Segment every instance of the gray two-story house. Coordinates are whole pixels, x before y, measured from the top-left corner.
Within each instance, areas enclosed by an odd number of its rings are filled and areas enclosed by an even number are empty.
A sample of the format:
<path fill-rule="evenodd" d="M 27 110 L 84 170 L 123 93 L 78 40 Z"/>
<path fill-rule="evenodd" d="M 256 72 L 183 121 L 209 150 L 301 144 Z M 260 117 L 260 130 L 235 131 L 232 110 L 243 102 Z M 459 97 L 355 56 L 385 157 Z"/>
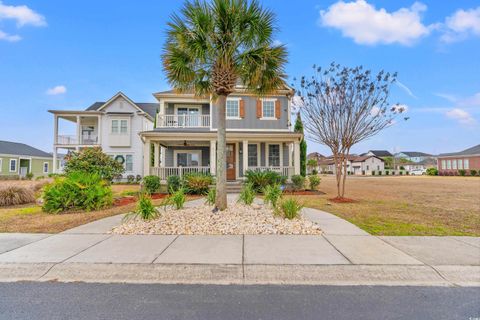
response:
<path fill-rule="evenodd" d="M 181 93 L 170 90 L 153 94 L 158 103 L 136 103 L 120 92 L 106 102 L 98 102 L 82 111 L 50 110 L 54 115 L 54 159 L 59 149 L 76 150 L 97 145 L 107 153 L 124 164 L 127 175 L 158 175 L 164 182 L 170 175 L 181 175 L 191 172 L 216 173 L 217 112 L 214 101 L 209 97 L 197 97 L 192 94 Z M 226 106 L 227 124 L 227 155 L 226 159 L 227 181 L 241 180 L 247 170 L 272 170 L 288 177 L 300 173 L 300 142 L 302 134 L 292 132 L 291 101 L 293 90 L 287 86 L 266 97 L 258 97 L 248 93 L 240 86 L 228 97 Z M 75 126 L 73 135 L 60 134 L 58 119 L 66 120 Z"/>

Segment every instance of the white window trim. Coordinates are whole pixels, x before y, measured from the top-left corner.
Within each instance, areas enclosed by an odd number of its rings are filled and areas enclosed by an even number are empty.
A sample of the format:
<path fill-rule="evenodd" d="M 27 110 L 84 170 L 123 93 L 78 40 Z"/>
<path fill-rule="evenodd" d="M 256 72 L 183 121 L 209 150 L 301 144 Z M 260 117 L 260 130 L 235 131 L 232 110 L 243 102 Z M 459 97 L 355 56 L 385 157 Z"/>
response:
<path fill-rule="evenodd" d="M 227 115 L 227 102 L 230 101 L 237 101 L 237 103 L 238 117 L 232 117 L 226 116 L 226 119 L 229 120 L 242 120 L 242 118 L 240 116 L 240 102 L 241 98 L 233 97 L 231 98 L 227 98 L 226 103 L 225 109 L 226 108 L 225 112 Z"/>
<path fill-rule="evenodd" d="M 260 156 L 261 152 L 261 148 L 260 143 L 252 143 L 248 142 L 247 147 L 247 166 L 248 168 L 252 167 L 248 165 L 248 145 L 256 145 L 257 149 L 257 166 L 255 167 L 261 167 L 261 158 Z M 244 151 L 242 150 L 242 152 L 246 152 Z M 255 168 L 254 166 L 251 168 Z M 245 164 L 244 165 L 245 167 Z"/>
<path fill-rule="evenodd" d="M 470 170 L 469 163 L 469 159 L 465 158 L 463 160 L 464 165 L 464 169 L 466 170 Z"/>
<path fill-rule="evenodd" d="M 50 168 L 49 167 L 49 162 L 45 162 L 43 163 L 43 167 L 42 169 L 44 170 L 42 170 L 44 174 L 48 174 Z M 47 170 L 45 172 L 45 165 L 48 165 L 46 166 Z"/>
<path fill-rule="evenodd" d="M 110 118 L 110 124 L 109 133 L 116 136 L 118 135 L 125 136 L 130 134 L 131 123 L 130 118 L 121 117 L 117 117 L 115 118 Z M 122 120 L 126 120 L 127 122 L 127 131 L 126 133 L 122 133 L 121 130 L 121 122 Z M 113 125 L 113 121 L 114 121 L 117 120 L 118 122 L 118 132 L 116 133 L 112 132 Z"/>
<path fill-rule="evenodd" d="M 18 160 L 16 159 L 10 159 L 9 164 L 9 172 L 17 172 L 18 170 Z M 12 165 L 12 161 L 16 162 L 15 163 L 15 170 L 11 170 Z"/>
<path fill-rule="evenodd" d="M 265 99 L 261 99 L 262 103 L 261 108 L 262 114 L 262 118 L 261 116 L 260 120 L 277 120 L 276 116 L 275 118 L 276 101 L 279 99 L 273 98 L 263 98 Z M 263 103 L 265 102 L 273 102 L 274 104 L 274 116 L 272 117 L 265 117 L 263 113 L 264 113 L 264 108 Z"/>
<path fill-rule="evenodd" d="M 283 144 L 281 143 L 267 143 L 266 146 L 265 150 L 265 154 L 266 166 L 269 167 L 270 167 L 269 158 L 269 149 L 270 145 L 279 145 L 279 154 L 280 160 L 279 158 L 280 164 L 279 162 L 279 167 L 283 167 L 283 147 L 282 149 Z"/>
<path fill-rule="evenodd" d="M 172 166 L 176 167 L 178 166 L 177 163 L 178 158 L 177 160 L 178 153 L 194 153 L 198 154 L 199 158 L 199 167 L 201 167 L 203 166 L 202 159 L 202 150 L 186 150 L 180 149 L 182 150 L 174 150 L 174 165 Z"/>

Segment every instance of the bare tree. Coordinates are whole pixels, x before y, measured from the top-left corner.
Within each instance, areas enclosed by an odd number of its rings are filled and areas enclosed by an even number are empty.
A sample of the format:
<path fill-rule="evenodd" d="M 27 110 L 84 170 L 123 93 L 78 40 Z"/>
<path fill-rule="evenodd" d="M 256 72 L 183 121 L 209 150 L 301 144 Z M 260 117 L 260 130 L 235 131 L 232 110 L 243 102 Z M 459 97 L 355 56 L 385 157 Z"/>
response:
<path fill-rule="evenodd" d="M 347 173 L 347 163 L 352 146 L 375 135 L 385 128 L 393 124 L 394 118 L 406 110 L 398 104 L 391 106 L 388 101 L 390 85 L 396 81 L 397 74 L 381 71 L 375 76 L 368 70 L 364 70 L 362 66 L 352 68 L 342 67 L 338 64 L 332 63 L 324 70 L 318 66 L 313 66 L 314 71 L 311 77 L 302 77 L 296 92 L 297 96 L 295 102 L 301 111 L 304 119 L 304 127 L 309 140 L 328 146 L 331 150 L 334 158 L 337 187 L 337 198 L 343 198 L 345 193 L 345 185 Z"/>

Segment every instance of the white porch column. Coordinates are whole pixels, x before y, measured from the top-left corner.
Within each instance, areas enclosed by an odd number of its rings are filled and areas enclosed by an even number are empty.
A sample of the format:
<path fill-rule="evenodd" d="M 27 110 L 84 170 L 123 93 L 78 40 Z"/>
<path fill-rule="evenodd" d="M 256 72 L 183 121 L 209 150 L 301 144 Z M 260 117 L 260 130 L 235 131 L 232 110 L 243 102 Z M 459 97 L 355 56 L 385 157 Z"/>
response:
<path fill-rule="evenodd" d="M 158 167 L 159 166 L 160 154 L 159 156 L 160 148 L 160 144 L 157 142 L 155 142 L 154 145 L 154 167 Z"/>
<path fill-rule="evenodd" d="M 216 174 L 216 140 L 211 140 L 210 143 L 210 172 L 214 177 Z"/>
<path fill-rule="evenodd" d="M 53 160 L 52 169 L 52 173 L 57 173 L 57 147 L 54 146 L 53 151 Z"/>
<path fill-rule="evenodd" d="M 98 144 L 101 145 L 102 141 L 102 119 L 100 115 L 98 115 L 97 120 L 97 126 L 98 124 L 97 132 L 97 136 Z"/>
<path fill-rule="evenodd" d="M 77 115 L 76 117 L 77 129 L 77 144 L 81 144 L 81 126 L 80 122 L 81 120 L 80 116 Z"/>
<path fill-rule="evenodd" d="M 289 147 L 289 161 L 288 165 L 289 167 L 293 167 L 293 143 L 290 143 L 288 147 Z"/>
<path fill-rule="evenodd" d="M 54 115 L 54 145 L 58 143 L 58 116 L 56 115 Z"/>
<path fill-rule="evenodd" d="M 294 141 L 294 173 L 295 175 L 299 175 L 300 173 L 300 143 L 296 141 L 295 143 Z"/>
<path fill-rule="evenodd" d="M 246 172 L 248 169 L 248 142 L 247 140 L 243 140 L 243 148 L 242 146 L 243 155 L 242 153 L 243 159 L 243 176 L 245 177 Z"/>
<path fill-rule="evenodd" d="M 146 138 L 144 143 L 143 146 L 143 174 L 144 176 L 148 176 L 150 173 L 150 140 Z"/>
<path fill-rule="evenodd" d="M 160 159 L 161 159 L 160 167 L 165 167 L 166 155 L 166 148 L 164 147 L 160 147 L 161 153 Z"/>

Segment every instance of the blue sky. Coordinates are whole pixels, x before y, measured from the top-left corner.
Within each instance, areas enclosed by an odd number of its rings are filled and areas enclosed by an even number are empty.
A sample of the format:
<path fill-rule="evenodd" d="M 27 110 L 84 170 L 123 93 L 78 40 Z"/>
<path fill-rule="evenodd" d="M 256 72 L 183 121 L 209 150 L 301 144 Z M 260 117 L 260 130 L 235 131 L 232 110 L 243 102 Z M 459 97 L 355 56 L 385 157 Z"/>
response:
<path fill-rule="evenodd" d="M 357 145 L 352 151 L 360 152 L 370 149 L 404 150 L 437 153 L 461 150 L 480 143 L 480 4 L 476 1 L 344 1 L 284 1 L 264 0 L 263 5 L 277 12 L 279 31 L 274 39 L 287 45 L 289 52 L 288 74 L 291 78 L 310 74 L 312 64 L 327 65 L 332 61 L 349 66 L 362 65 L 374 71 L 382 69 L 398 72 L 401 85 L 392 87 L 392 103 L 401 103 L 408 106 L 409 121 L 400 121 L 377 136 Z M 23 142 L 48 151 L 52 150 L 53 120 L 47 109 L 84 109 L 95 101 L 104 101 L 120 90 L 138 102 L 154 102 L 152 92 L 169 88 L 161 68 L 160 54 L 165 37 L 165 27 L 170 14 L 178 10 L 183 1 L 60 1 L 0 0 L 0 139 Z M 309 142 L 309 151 L 330 152 L 324 147 Z"/>

